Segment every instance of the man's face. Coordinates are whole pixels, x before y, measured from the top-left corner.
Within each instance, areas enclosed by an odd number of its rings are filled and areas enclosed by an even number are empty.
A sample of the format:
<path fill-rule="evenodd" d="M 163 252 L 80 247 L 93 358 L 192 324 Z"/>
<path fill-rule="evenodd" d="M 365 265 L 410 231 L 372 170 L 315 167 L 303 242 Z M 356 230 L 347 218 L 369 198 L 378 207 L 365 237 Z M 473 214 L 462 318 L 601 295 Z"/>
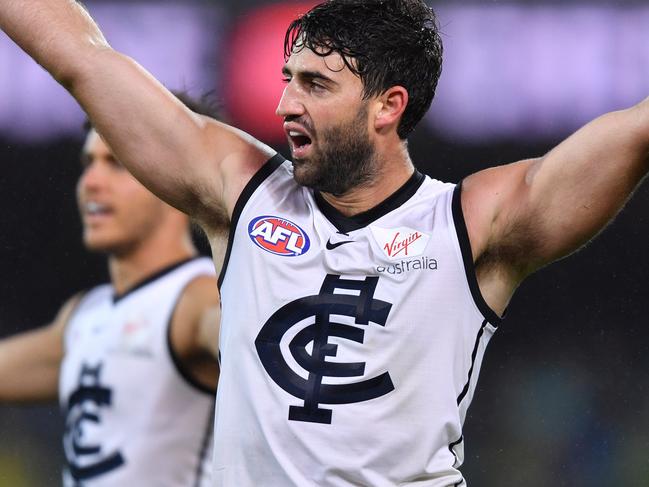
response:
<path fill-rule="evenodd" d="M 119 255 L 130 252 L 155 231 L 165 214 L 165 205 L 136 180 L 129 173 L 115 158 L 103 140 L 95 130 L 91 130 L 88 135 L 81 155 L 83 170 L 77 186 L 77 198 L 83 226 L 83 239 L 87 249 Z"/>
<path fill-rule="evenodd" d="M 276 113 L 285 119 L 284 126 L 292 155 L 295 179 L 300 184 L 325 192 L 340 195 L 355 187 L 371 181 L 376 172 L 375 151 L 370 137 L 368 109 L 369 101 L 362 99 L 362 81 L 346 67 L 340 55 L 336 53 L 323 57 L 308 49 L 301 49 L 291 55 L 283 70 L 286 86 Z"/>

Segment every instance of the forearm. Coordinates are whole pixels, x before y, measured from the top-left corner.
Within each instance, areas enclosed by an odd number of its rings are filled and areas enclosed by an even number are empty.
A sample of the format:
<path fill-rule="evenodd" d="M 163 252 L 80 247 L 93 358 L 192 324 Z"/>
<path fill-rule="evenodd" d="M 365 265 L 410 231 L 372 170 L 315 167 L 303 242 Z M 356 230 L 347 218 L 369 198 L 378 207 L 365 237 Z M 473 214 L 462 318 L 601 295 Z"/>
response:
<path fill-rule="evenodd" d="M 4 0 L 0 7 L 0 27 L 29 55 L 42 66 L 69 91 L 89 116 L 94 126 L 107 142 L 118 159 L 153 192 L 173 205 L 187 212 L 196 207 L 196 198 L 193 191 L 195 174 L 203 169 L 204 157 L 201 149 L 203 120 L 194 116 L 176 99 L 132 59 L 111 49 L 98 27 L 81 4 L 74 0 Z"/>
<path fill-rule="evenodd" d="M 110 144 L 120 160 L 136 174 L 150 172 L 152 167 L 141 168 L 131 165 L 129 154 L 142 152 L 143 131 L 155 131 L 154 124 L 140 123 L 127 128 L 123 114 L 135 111 L 144 121 L 156 117 L 147 113 L 156 102 L 141 102 L 155 96 L 151 87 L 156 82 L 143 73 L 140 67 L 127 57 L 112 50 L 96 24 L 82 5 L 75 0 L 6 0 L 0 9 L 0 27 L 30 56 L 41 65 L 74 96 L 92 120 L 94 126 Z M 122 97 L 116 94 L 125 87 L 132 92 Z M 161 135 L 155 134 L 156 140 L 166 140 Z M 140 82 L 132 82 L 133 78 Z"/>
<path fill-rule="evenodd" d="M 59 368 L 61 363 L 62 347 L 56 340 L 53 330 L 46 328 L 22 334 L 0 341 L 0 402 L 6 402 L 13 403 L 51 401 L 57 398 Z"/>
<path fill-rule="evenodd" d="M 119 161 L 145 186 L 164 201 L 202 221 L 210 221 L 209 214 L 231 210 L 246 182 L 272 154 L 272 150 L 239 131 L 193 113 L 132 59 L 111 49 L 97 26 L 81 5 L 73 0 L 0 0 L 0 27 L 19 45 L 58 80 L 80 104 Z"/>
<path fill-rule="evenodd" d="M 24 50 L 64 85 L 69 86 L 80 74 L 80 69 L 84 67 L 83 59 L 92 56 L 97 49 L 105 49 L 109 47 L 103 35 L 81 4 L 74 0 L 5 0 L 0 8 L 0 27 Z"/>

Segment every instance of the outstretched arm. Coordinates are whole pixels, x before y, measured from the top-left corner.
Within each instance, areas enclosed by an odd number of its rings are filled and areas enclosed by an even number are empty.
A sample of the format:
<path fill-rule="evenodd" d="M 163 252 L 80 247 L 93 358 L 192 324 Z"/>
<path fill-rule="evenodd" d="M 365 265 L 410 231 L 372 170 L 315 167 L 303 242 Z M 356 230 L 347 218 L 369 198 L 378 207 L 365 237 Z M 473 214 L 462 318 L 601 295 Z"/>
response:
<path fill-rule="evenodd" d="M 649 170 L 649 98 L 630 109 L 607 114 L 586 125 L 543 157 L 485 170 L 468 177 L 463 186 L 462 203 L 470 238 L 480 286 L 487 301 L 497 311 L 503 310 L 515 288 L 524 277 L 539 268 L 576 250 L 598 233 L 617 213 Z"/>
<path fill-rule="evenodd" d="M 230 214 L 241 191 L 254 172 L 272 155 L 273 151 L 239 130 L 191 112 L 133 60 L 113 50 L 85 9 L 76 0 L 4 0 L 0 5 L 0 27 L 23 49 L 48 71 L 75 97 L 122 163 L 144 184 L 162 199 L 193 216 L 203 225 L 209 224 L 209 215 L 216 211 L 226 211 Z"/>
<path fill-rule="evenodd" d="M 70 316 L 78 301 L 78 297 L 74 297 L 65 304 L 59 312 L 53 323 L 48 326 L 11 337 L 0 341 L 0 402 L 31 402 L 56 400 L 58 392 L 59 371 L 64 352 L 63 345 L 64 330 Z"/>

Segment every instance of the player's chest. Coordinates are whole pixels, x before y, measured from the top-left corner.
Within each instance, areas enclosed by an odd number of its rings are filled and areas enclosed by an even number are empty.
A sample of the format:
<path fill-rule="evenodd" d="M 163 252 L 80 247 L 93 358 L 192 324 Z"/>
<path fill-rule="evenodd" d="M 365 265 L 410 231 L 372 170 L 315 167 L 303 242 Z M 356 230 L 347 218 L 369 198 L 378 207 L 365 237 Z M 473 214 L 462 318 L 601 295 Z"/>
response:
<path fill-rule="evenodd" d="M 140 358 L 154 357 L 157 352 L 158 344 L 161 340 L 164 326 L 163 320 L 153 312 L 154 307 L 140 306 L 122 306 L 111 303 L 107 303 L 92 310 L 86 310 L 78 314 L 70 325 L 67 338 L 66 355 L 71 361 L 86 361 L 92 359 L 130 360 Z"/>
<path fill-rule="evenodd" d="M 346 231 L 340 230 L 320 215 L 307 214 L 303 217 L 296 215 L 289 218 L 268 215 L 250 218 L 245 230 L 238 243 L 239 252 L 235 254 L 236 265 L 242 267 L 251 266 L 256 268 L 260 274 L 273 274 L 278 279 L 298 280 L 302 282 L 317 279 L 317 275 L 332 274 L 355 276 L 378 276 L 388 280 L 416 280 L 440 269 L 440 261 L 455 261 L 453 250 L 444 234 L 412 220 L 398 221 L 382 221 L 360 228 Z"/>

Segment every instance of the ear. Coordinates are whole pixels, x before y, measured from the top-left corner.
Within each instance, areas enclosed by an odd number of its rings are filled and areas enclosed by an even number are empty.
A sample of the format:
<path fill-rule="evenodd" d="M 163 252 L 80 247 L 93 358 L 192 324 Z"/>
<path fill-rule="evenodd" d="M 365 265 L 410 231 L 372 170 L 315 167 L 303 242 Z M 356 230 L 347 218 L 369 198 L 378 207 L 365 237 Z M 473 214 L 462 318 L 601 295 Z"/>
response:
<path fill-rule="evenodd" d="M 401 86 L 393 86 L 379 96 L 377 109 L 374 121 L 374 126 L 377 131 L 381 132 L 392 127 L 396 128 L 407 106 L 409 98 L 407 90 Z"/>

